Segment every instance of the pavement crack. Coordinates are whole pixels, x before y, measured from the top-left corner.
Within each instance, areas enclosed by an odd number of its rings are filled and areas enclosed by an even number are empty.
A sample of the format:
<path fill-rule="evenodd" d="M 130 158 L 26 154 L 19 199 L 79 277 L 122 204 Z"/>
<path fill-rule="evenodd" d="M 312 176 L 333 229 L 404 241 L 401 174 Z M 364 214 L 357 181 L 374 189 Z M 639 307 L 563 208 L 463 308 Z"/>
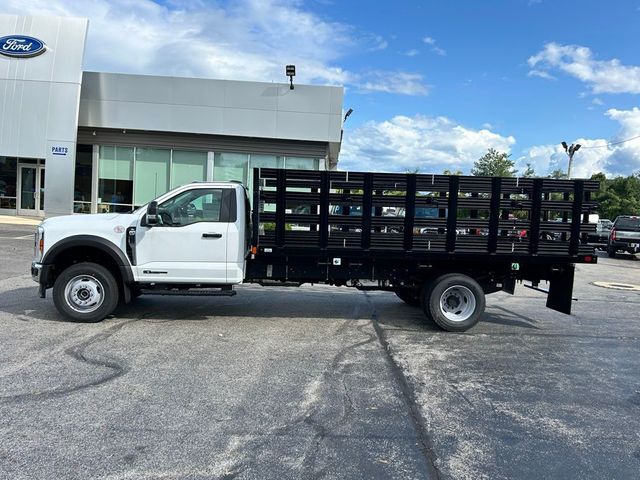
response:
<path fill-rule="evenodd" d="M 361 333 L 368 335 L 368 339 L 350 344 L 340 349 L 322 375 L 324 386 L 334 384 L 339 380 L 344 392 L 342 396 L 343 412 L 341 416 L 335 421 L 325 425 L 320 421 L 313 417 L 320 413 L 315 407 L 311 407 L 308 415 L 304 417 L 304 423 L 310 426 L 315 430 L 315 434 L 312 443 L 305 451 L 303 455 L 302 470 L 307 476 L 318 476 L 318 472 L 314 470 L 318 451 L 322 443 L 329 434 L 333 431 L 347 423 L 355 410 L 355 406 L 346 386 L 344 369 L 341 366 L 344 359 L 349 352 L 376 341 L 376 335 L 364 331 L 368 324 L 362 324 L 356 330 Z M 354 319 L 358 319 L 360 313 L 358 309 L 354 309 Z"/>
<path fill-rule="evenodd" d="M 455 385 L 454 384 L 450 384 L 450 386 L 456 393 L 458 395 L 473 409 L 475 409 L 473 402 Z"/>
<path fill-rule="evenodd" d="M 414 390 L 399 365 L 395 360 L 391 352 L 391 348 L 386 338 L 384 331 L 379 323 L 377 313 L 370 296 L 365 290 L 364 295 L 371 309 L 371 321 L 378 341 L 385 355 L 385 359 L 390 368 L 393 377 L 397 382 L 402 393 L 402 396 L 410 416 L 420 447 L 429 467 L 429 478 L 440 479 L 440 474 L 436 466 L 437 459 L 432 442 L 428 435 L 428 431 L 425 420 L 421 414 Z"/>
<path fill-rule="evenodd" d="M 111 370 L 108 374 L 102 376 L 94 380 L 66 387 L 62 387 L 35 393 L 26 393 L 0 397 L 0 403 L 10 403 L 34 400 L 41 400 L 65 396 L 82 390 L 98 386 L 113 380 L 127 373 L 130 369 L 121 363 L 113 360 L 103 359 L 97 359 L 89 357 L 85 354 L 87 348 L 95 344 L 106 340 L 121 330 L 124 326 L 138 320 L 130 320 L 111 327 L 100 333 L 95 335 L 84 341 L 78 344 L 65 349 L 64 353 L 76 360 L 93 366 L 107 368 Z"/>
<path fill-rule="evenodd" d="M 343 361 L 349 352 L 376 341 L 377 337 L 373 333 L 363 332 L 369 323 L 364 323 L 356 329 L 368 337 L 364 340 L 352 343 L 340 349 L 333 357 L 325 369 L 320 375 L 318 382 L 320 390 L 334 393 L 340 390 L 344 391 L 341 396 L 343 407 L 342 415 L 336 419 L 331 415 L 327 416 L 322 413 L 320 401 L 316 398 L 298 415 L 284 425 L 271 429 L 266 438 L 252 444 L 251 451 L 259 451 L 269 441 L 267 437 L 287 435 L 305 425 L 312 429 L 312 437 L 310 443 L 302 454 L 300 460 L 301 473 L 303 478 L 317 478 L 323 475 L 326 468 L 318 469 L 316 464 L 322 443 L 331 436 L 333 431 L 347 423 L 355 410 L 355 405 L 350 395 L 345 382 L 345 374 Z M 356 308 L 353 313 L 354 319 L 344 321 L 336 331 L 342 333 L 356 320 L 360 320 L 360 309 Z M 325 418 L 329 419 L 326 423 Z"/>

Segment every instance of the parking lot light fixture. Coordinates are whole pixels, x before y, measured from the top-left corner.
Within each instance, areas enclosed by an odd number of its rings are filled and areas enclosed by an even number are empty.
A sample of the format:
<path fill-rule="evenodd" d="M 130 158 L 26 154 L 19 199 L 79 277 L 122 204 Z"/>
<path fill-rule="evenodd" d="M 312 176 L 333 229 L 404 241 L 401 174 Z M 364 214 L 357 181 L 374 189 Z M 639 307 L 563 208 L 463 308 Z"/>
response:
<path fill-rule="evenodd" d="M 293 90 L 294 88 L 293 82 L 293 78 L 296 74 L 296 70 L 295 65 L 287 65 L 286 68 L 286 76 L 288 76 L 290 80 L 290 90 Z"/>
<path fill-rule="evenodd" d="M 581 144 L 575 143 L 577 144 L 572 144 L 569 147 L 566 142 L 562 141 L 561 144 L 563 147 L 569 158 L 567 174 L 567 178 L 571 178 L 572 168 L 572 163 L 574 154 L 581 148 Z"/>

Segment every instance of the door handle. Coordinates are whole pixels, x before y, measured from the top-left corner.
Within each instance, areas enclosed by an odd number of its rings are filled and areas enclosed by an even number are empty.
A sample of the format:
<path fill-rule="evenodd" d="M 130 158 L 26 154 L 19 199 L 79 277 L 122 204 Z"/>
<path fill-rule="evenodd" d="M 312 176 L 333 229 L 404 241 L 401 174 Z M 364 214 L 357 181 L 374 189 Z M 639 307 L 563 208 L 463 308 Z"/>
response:
<path fill-rule="evenodd" d="M 222 234 L 218 233 L 203 233 L 202 236 L 202 238 L 222 238 Z"/>

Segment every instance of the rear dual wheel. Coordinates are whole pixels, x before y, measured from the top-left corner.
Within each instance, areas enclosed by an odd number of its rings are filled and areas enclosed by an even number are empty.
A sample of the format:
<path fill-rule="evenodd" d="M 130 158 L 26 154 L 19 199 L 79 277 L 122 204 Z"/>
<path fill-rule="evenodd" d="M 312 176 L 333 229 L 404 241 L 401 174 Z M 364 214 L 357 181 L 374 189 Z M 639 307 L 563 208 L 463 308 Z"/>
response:
<path fill-rule="evenodd" d="M 471 277 L 461 274 L 445 274 L 424 285 L 420 295 L 420 300 L 424 313 L 440 327 L 447 331 L 458 332 L 465 331 L 477 324 L 485 310 L 485 295 L 481 286 Z"/>

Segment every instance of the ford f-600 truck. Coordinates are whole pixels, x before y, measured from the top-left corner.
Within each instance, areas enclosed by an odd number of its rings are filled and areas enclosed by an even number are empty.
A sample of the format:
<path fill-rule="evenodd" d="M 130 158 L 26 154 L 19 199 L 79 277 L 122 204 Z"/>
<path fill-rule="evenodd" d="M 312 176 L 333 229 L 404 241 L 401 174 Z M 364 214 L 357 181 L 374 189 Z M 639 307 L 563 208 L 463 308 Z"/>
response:
<path fill-rule="evenodd" d="M 268 286 L 316 283 L 395 292 L 402 301 L 420 308 L 444 330 L 463 331 L 478 323 L 485 309 L 485 295 L 502 290 L 513 293 L 516 281 L 526 280 L 541 291 L 540 283 L 548 280 L 547 307 L 570 314 L 575 263 L 596 263 L 593 247 L 586 244 L 587 234 L 595 228 L 587 219 L 596 206 L 590 195 L 599 188 L 596 181 L 405 174 L 254 169 L 250 193 L 238 182 L 197 182 L 176 188 L 130 213 L 64 216 L 47 219 L 36 228 L 32 276 L 38 283 L 41 298 L 52 287 L 55 306 L 70 321 L 98 322 L 113 312 L 119 302 L 128 303 L 140 295 L 235 295 L 234 286 L 248 281 Z M 433 214 L 420 215 L 425 209 Z"/>

